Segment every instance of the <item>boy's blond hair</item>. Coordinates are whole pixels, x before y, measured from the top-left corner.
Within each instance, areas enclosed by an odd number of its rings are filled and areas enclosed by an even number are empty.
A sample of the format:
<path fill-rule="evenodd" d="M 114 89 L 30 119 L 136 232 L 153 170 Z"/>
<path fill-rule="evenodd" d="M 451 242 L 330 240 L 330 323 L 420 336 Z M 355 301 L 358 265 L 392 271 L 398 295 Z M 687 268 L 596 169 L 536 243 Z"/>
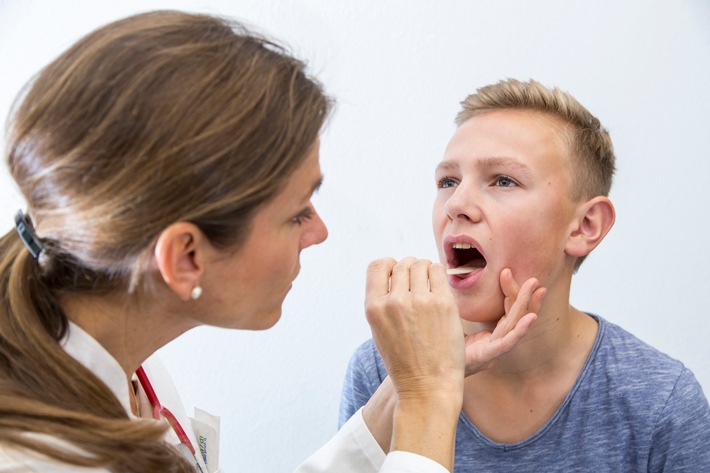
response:
<path fill-rule="evenodd" d="M 572 180 L 569 197 L 575 202 L 609 194 L 615 169 L 615 156 L 610 135 L 597 118 L 570 94 L 556 87 L 551 89 L 534 80 L 524 82 L 514 79 L 506 79 L 480 88 L 461 102 L 462 109 L 456 117 L 455 123 L 459 126 L 472 117 L 495 110 L 511 109 L 536 111 L 556 117 L 567 125 L 567 131 L 565 138 L 570 156 Z M 578 269 L 587 256 L 577 258 L 574 269 Z"/>
<path fill-rule="evenodd" d="M 550 89 L 533 80 L 526 82 L 513 79 L 507 79 L 481 88 L 461 102 L 462 108 L 455 119 L 458 126 L 473 117 L 489 111 L 507 109 L 531 110 L 548 114 L 557 117 L 567 124 L 569 132 L 565 136 L 572 161 L 571 170 L 573 180 L 569 196 L 575 201 L 592 198 L 599 195 L 608 196 L 615 168 L 615 158 L 612 142 L 608 132 L 595 117 L 570 94 L 557 88 Z"/>

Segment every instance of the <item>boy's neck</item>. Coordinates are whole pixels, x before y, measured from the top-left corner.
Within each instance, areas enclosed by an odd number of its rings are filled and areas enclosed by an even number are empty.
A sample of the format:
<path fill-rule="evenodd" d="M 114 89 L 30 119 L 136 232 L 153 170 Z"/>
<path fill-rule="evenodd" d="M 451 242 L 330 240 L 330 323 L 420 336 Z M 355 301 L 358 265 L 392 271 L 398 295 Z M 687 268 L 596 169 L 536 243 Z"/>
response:
<path fill-rule="evenodd" d="M 576 309 L 569 304 L 569 286 L 553 290 L 549 290 L 537 319 L 523 339 L 509 352 L 498 358 L 491 368 L 482 373 L 485 377 L 513 382 L 524 382 L 534 379 L 554 377 L 558 373 L 582 368 L 594 343 L 598 327 L 597 322 L 590 316 Z"/>
<path fill-rule="evenodd" d="M 513 349 L 498 359 L 490 370 L 490 375 L 509 380 L 513 382 L 549 378 L 571 370 L 579 373 L 587 359 L 595 340 L 599 324 L 590 316 L 568 305 L 565 310 L 551 313 L 545 312 L 538 314 L 538 318 L 522 341 Z"/>
<path fill-rule="evenodd" d="M 564 310 L 552 311 L 548 309 L 538 314 L 538 318 L 524 338 L 515 348 L 496 360 L 492 367 L 465 379 L 463 409 L 466 415 L 483 434 L 494 441 L 504 443 L 515 443 L 530 437 L 546 424 L 557 410 L 577 381 L 593 347 L 598 331 L 598 324 L 595 319 L 567 305 Z"/>

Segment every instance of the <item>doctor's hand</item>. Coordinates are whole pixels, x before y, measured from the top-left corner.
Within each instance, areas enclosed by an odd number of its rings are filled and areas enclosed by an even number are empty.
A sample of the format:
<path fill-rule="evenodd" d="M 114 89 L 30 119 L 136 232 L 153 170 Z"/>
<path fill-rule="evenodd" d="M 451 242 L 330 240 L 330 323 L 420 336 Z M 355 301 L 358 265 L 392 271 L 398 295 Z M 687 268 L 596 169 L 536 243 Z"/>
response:
<path fill-rule="evenodd" d="M 451 469 L 456 426 L 462 403 L 465 359 L 463 331 L 457 308 L 449 287 L 445 267 L 426 260 L 406 258 L 398 262 L 390 258 L 375 261 L 368 266 L 366 292 L 366 316 L 372 330 L 374 342 L 382 358 L 397 396 L 394 417 L 391 450 L 402 450 L 424 455 Z"/>
<path fill-rule="evenodd" d="M 444 266 L 410 257 L 397 262 L 392 258 L 377 260 L 370 264 L 367 275 L 366 314 L 373 333 L 374 341 L 400 398 L 426 396 L 428 392 L 440 391 L 442 382 L 452 389 L 462 386 L 464 363 L 463 332 L 457 309 L 449 287 Z"/>
<path fill-rule="evenodd" d="M 511 270 L 506 268 L 500 274 L 500 285 L 504 295 L 504 307 L 505 313 L 498 322 L 493 332 L 483 330 L 465 336 L 466 367 L 465 374 L 469 376 L 489 368 L 499 356 L 511 350 L 525 335 L 537 318 L 536 314 L 540 309 L 547 290 L 534 278 L 530 278 L 520 287 L 514 279 Z"/>

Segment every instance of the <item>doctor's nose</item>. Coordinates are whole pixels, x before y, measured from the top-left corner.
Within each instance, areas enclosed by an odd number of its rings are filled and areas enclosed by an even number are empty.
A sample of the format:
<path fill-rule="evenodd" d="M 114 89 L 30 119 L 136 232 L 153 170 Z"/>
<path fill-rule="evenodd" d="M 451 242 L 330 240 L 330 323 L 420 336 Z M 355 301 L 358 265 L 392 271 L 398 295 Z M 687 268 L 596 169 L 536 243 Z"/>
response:
<path fill-rule="evenodd" d="M 301 236 L 301 249 L 307 248 L 313 245 L 319 244 L 326 240 L 328 236 L 328 231 L 325 224 L 315 209 L 313 209 L 313 214 L 308 224 L 309 226 L 308 230 Z"/>

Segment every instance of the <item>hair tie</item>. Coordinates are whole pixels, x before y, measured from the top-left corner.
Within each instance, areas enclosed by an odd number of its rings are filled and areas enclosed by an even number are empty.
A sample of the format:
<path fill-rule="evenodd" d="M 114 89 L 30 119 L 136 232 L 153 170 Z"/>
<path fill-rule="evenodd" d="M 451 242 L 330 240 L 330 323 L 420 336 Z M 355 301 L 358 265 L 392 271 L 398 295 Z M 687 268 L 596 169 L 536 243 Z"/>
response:
<path fill-rule="evenodd" d="M 35 233 L 25 214 L 19 209 L 15 215 L 15 223 L 17 232 L 20 238 L 29 251 L 32 256 L 36 259 L 38 258 L 42 250 L 43 246 L 41 242 Z"/>

